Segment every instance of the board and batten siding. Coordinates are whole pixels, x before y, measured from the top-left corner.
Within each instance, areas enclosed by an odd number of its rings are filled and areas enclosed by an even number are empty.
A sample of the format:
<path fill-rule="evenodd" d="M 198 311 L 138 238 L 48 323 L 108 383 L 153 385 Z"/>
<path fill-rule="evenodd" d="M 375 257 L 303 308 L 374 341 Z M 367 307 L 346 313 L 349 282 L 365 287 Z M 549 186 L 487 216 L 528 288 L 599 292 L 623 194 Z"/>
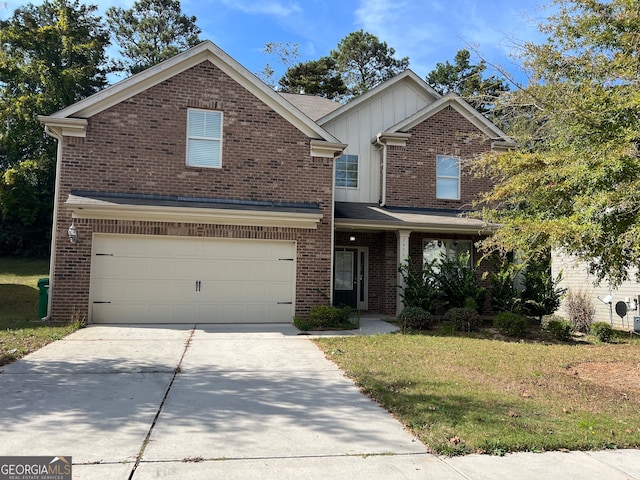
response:
<path fill-rule="evenodd" d="M 573 291 L 583 291 L 588 293 L 593 302 L 596 311 L 594 321 L 610 323 L 616 328 L 633 329 L 633 317 L 640 315 L 638 311 L 629 310 L 626 317 L 622 318 L 617 315 L 615 309 L 615 304 L 620 301 L 626 301 L 627 298 L 632 299 L 640 295 L 640 283 L 633 281 L 628 281 L 615 288 L 605 281 L 599 285 L 595 285 L 596 277 L 590 273 L 587 264 L 577 262 L 575 258 L 555 251 L 552 256 L 552 273 L 555 278 L 560 272 L 562 276 L 560 287 Z M 563 300 L 558 311 L 560 316 L 568 317 L 565 307 L 565 300 Z M 608 304 L 602 302 L 598 298 L 604 299 L 607 295 L 611 295 L 611 310 Z M 635 278 L 635 272 L 631 272 L 631 277 Z"/>
<path fill-rule="evenodd" d="M 349 144 L 344 153 L 359 156 L 358 188 L 344 188 L 336 187 L 335 200 L 341 202 L 374 203 L 380 201 L 380 161 L 379 150 L 370 142 L 377 134 L 390 128 L 433 102 L 433 97 L 426 91 L 420 88 L 411 80 L 405 79 L 393 87 L 385 89 L 361 105 L 346 112 L 322 125 L 327 131 L 344 143 Z"/>

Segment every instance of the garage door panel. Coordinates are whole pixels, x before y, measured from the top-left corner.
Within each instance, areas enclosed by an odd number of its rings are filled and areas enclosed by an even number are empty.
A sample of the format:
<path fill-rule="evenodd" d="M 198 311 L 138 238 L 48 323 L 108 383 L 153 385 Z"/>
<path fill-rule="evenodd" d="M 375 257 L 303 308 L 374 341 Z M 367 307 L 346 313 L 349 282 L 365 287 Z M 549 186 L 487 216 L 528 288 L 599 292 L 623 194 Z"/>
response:
<path fill-rule="evenodd" d="M 293 313 L 291 309 L 291 305 L 285 304 L 279 305 L 270 305 L 266 308 L 259 305 L 247 305 L 247 315 L 257 319 L 256 323 L 265 322 L 291 322 L 293 318 Z"/>
<path fill-rule="evenodd" d="M 189 259 L 174 259 L 174 265 L 175 277 L 183 279 L 195 279 L 201 277 L 201 273 L 202 259 L 187 258 Z"/>
<path fill-rule="evenodd" d="M 250 278 L 250 263 L 244 260 L 245 259 L 233 261 L 229 259 L 224 261 L 223 268 L 225 279 L 232 281 L 238 280 L 240 281 L 244 281 Z"/>
<path fill-rule="evenodd" d="M 92 302 L 109 302 L 92 304 L 92 321 L 98 323 L 177 323 L 210 322 L 218 323 L 290 322 L 293 315 L 295 284 L 295 243 L 282 241 L 189 238 L 183 237 L 106 235 L 96 234 L 94 238 L 94 254 L 92 264 L 91 293 Z"/>
<path fill-rule="evenodd" d="M 158 257 L 146 258 L 146 262 L 145 270 L 140 271 L 139 275 L 145 275 L 148 279 L 159 278 L 173 278 L 177 275 L 176 268 L 176 263 L 174 259 L 167 260 L 169 259 Z"/>

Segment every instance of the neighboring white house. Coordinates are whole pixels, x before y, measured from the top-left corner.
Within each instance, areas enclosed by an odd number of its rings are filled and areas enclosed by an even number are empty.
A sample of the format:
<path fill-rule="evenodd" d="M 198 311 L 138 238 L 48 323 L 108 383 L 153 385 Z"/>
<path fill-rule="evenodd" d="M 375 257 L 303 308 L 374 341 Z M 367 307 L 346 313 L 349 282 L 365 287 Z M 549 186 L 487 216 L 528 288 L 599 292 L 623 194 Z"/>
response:
<path fill-rule="evenodd" d="M 634 316 L 640 316 L 638 308 L 638 302 L 640 294 L 640 283 L 636 281 L 627 281 L 615 288 L 605 281 L 597 285 L 595 275 L 590 273 L 587 265 L 578 261 L 573 257 L 555 251 L 552 257 L 552 273 L 554 277 L 562 272 L 562 279 L 559 286 L 573 291 L 583 291 L 589 293 L 592 299 L 596 312 L 594 321 L 598 321 L 610 323 L 616 328 L 625 329 L 634 329 Z M 621 318 L 616 311 L 617 302 L 625 302 L 627 309 L 627 314 Z M 564 299 L 557 313 L 566 317 L 565 301 Z M 636 274 L 632 273 L 632 278 Z"/>

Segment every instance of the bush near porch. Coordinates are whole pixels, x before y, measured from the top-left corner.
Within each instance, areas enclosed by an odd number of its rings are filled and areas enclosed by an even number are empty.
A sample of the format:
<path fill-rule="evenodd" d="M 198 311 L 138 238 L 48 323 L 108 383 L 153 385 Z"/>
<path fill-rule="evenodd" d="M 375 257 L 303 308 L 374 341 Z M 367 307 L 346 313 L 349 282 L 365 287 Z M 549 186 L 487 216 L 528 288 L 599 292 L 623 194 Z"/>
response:
<path fill-rule="evenodd" d="M 445 325 L 455 331 L 474 331 L 480 327 L 480 313 L 509 314 L 498 317 L 496 327 L 513 336 L 524 336 L 526 329 L 525 317 L 535 318 L 540 325 L 543 316 L 556 312 L 565 291 L 557 287 L 561 277 L 552 278 L 548 261 L 533 261 L 526 264 L 515 265 L 507 261 L 496 263 L 494 271 L 487 274 L 491 284 L 491 298 L 492 312 L 482 312 L 486 290 L 481 285 L 475 268 L 471 265 L 469 254 L 463 254 L 453 259 L 444 255 L 438 260 L 424 263 L 421 268 L 416 268 L 409 263 L 402 265 L 399 270 L 403 277 L 404 287 L 401 293 L 404 308 L 414 312 L 417 307 L 429 315 L 444 311 Z M 404 329 L 403 317 L 401 313 L 399 320 Z M 430 323 L 423 323 L 427 328 Z"/>

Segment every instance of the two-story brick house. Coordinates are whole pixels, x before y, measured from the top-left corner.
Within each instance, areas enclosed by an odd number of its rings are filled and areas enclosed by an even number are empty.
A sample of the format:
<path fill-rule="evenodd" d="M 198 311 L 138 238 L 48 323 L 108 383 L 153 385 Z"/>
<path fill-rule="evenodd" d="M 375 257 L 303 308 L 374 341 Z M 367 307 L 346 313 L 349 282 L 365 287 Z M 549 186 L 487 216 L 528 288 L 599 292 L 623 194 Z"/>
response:
<path fill-rule="evenodd" d="M 409 70 L 344 106 L 313 97 L 277 94 L 211 42 L 206 42 L 41 120 L 49 134 L 58 139 L 58 151 L 51 264 L 49 312 L 53 320 L 66 321 L 74 314 L 95 323 L 291 322 L 293 315 L 303 315 L 313 306 L 332 301 L 371 311 L 393 313 L 397 310 L 397 266 L 407 257 L 468 248 L 482 230 L 481 222 L 456 216 L 487 183 L 464 174 L 463 162 L 492 148 L 503 148 L 510 139 L 456 96 L 440 97 Z"/>

